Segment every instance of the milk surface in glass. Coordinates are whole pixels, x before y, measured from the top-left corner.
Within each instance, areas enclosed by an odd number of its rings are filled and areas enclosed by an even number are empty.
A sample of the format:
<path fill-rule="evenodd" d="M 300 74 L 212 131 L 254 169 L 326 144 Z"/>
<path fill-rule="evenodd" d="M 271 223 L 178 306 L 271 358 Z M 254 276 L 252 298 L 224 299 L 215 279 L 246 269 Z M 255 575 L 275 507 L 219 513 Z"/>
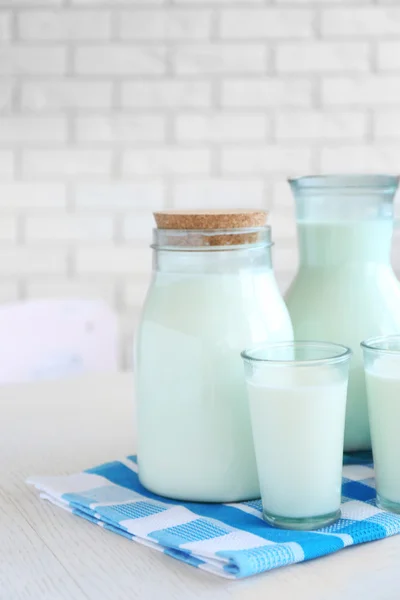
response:
<path fill-rule="evenodd" d="M 340 504 L 343 442 L 347 380 L 341 373 L 330 368 L 292 367 L 266 369 L 248 383 L 248 389 L 254 440 L 264 512 L 292 519 L 326 515 L 337 511 Z"/>

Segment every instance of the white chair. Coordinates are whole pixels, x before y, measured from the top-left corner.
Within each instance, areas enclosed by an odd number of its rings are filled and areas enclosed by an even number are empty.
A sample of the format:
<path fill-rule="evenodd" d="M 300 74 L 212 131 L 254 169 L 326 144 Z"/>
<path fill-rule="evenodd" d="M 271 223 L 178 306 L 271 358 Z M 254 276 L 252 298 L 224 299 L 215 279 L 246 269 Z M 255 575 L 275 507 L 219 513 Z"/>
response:
<path fill-rule="evenodd" d="M 49 379 L 69 376 L 91 371 L 115 371 L 118 367 L 118 336 L 116 316 L 106 303 L 101 300 L 50 299 L 52 300 L 36 300 L 0 306 L 0 383 L 5 383 Z"/>

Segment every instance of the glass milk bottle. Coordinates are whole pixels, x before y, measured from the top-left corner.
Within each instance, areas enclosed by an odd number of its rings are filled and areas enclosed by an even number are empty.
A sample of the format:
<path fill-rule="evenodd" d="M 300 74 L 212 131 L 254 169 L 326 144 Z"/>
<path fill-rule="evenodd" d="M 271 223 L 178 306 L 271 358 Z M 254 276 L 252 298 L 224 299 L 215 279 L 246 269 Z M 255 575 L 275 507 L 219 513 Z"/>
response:
<path fill-rule="evenodd" d="M 279 293 L 272 269 L 270 228 L 265 226 L 266 212 L 241 211 L 226 213 L 185 213 L 163 212 L 155 215 L 159 229 L 154 229 L 154 268 L 153 279 L 144 305 L 136 342 L 135 357 L 135 381 L 138 410 L 138 453 L 139 475 L 142 484 L 155 493 L 173 498 L 192 501 L 229 502 L 255 498 L 260 496 L 243 370 L 240 353 L 243 348 L 258 342 L 293 339 L 293 331 L 287 309 Z"/>
<path fill-rule="evenodd" d="M 303 340 L 321 339 L 344 344 L 352 348 L 354 354 L 350 370 L 347 405 L 344 448 L 347 452 L 371 448 L 365 383 L 360 341 L 368 337 L 400 332 L 400 285 L 390 264 L 390 257 L 393 226 L 393 201 L 399 178 L 386 175 L 333 175 L 326 176 L 304 177 L 290 181 L 296 204 L 300 265 L 297 275 L 288 292 L 286 300 L 292 320 L 296 339 Z"/>

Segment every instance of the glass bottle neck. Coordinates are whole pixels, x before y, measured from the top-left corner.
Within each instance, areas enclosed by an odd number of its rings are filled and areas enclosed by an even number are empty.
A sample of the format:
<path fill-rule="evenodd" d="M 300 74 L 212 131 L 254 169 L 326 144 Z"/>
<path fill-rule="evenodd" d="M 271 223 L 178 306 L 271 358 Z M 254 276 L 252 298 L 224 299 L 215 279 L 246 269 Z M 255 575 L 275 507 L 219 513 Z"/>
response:
<path fill-rule="evenodd" d="M 245 270 L 263 268 L 268 270 L 272 268 L 271 255 L 271 246 L 264 246 L 250 246 L 228 250 L 216 250 L 212 249 L 199 251 L 155 250 L 153 256 L 153 270 L 157 271 L 192 275 L 199 274 L 218 273 L 222 274 L 227 273 L 239 273 Z"/>
<path fill-rule="evenodd" d="M 390 257 L 393 228 L 393 220 L 378 218 L 369 220 L 347 221 L 323 221 L 319 222 L 299 220 L 297 224 L 298 228 L 298 237 L 300 264 L 313 267 L 346 266 L 353 264 L 368 263 L 373 262 L 377 263 L 390 264 Z"/>

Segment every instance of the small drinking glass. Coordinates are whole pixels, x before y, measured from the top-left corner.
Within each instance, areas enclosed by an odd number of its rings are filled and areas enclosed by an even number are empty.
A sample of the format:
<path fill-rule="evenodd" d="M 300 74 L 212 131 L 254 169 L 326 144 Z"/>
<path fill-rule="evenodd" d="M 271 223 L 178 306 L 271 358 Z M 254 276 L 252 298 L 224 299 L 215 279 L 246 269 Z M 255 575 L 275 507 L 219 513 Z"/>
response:
<path fill-rule="evenodd" d="M 271 525 L 282 528 L 303 530 L 316 529 L 336 521 L 340 516 L 343 447 L 347 386 L 351 349 L 331 342 L 292 342 L 270 343 L 243 351 L 241 355 L 244 361 L 256 459 L 261 492 L 264 518 Z"/>
<path fill-rule="evenodd" d="M 369 416 L 377 495 L 377 503 L 379 507 L 393 512 L 400 513 L 400 335 L 371 338 L 361 343 L 363 351 Z"/>

